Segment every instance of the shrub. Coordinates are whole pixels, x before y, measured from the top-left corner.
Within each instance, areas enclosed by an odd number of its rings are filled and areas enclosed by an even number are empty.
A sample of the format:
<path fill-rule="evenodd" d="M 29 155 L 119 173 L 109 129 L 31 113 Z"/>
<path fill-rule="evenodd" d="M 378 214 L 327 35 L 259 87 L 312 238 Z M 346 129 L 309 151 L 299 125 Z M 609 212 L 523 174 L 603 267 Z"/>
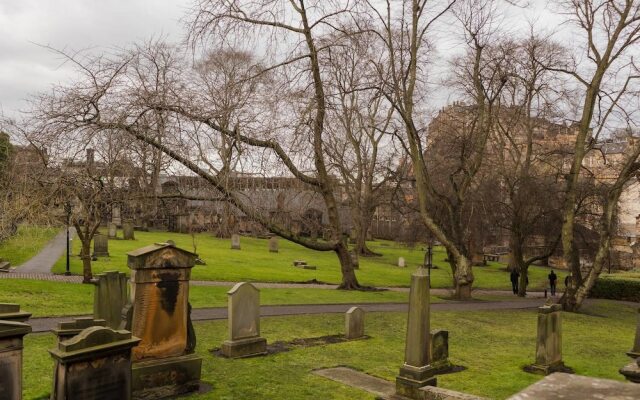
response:
<path fill-rule="evenodd" d="M 629 301 L 640 302 L 640 280 L 613 278 L 599 278 L 590 293 L 590 297 L 608 299 Z"/>

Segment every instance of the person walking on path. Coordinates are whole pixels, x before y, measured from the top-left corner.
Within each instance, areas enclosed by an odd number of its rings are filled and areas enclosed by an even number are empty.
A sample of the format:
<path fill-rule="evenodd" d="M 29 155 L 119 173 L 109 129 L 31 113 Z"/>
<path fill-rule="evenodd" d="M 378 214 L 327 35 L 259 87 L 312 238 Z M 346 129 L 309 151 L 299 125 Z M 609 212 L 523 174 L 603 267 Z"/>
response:
<path fill-rule="evenodd" d="M 510 278 L 512 285 L 513 294 L 518 294 L 518 288 L 519 290 L 518 284 L 520 275 L 515 267 L 511 270 Z"/>
<path fill-rule="evenodd" d="M 556 296 L 557 276 L 552 269 L 550 273 L 548 276 L 549 284 L 550 286 L 551 296 Z"/>

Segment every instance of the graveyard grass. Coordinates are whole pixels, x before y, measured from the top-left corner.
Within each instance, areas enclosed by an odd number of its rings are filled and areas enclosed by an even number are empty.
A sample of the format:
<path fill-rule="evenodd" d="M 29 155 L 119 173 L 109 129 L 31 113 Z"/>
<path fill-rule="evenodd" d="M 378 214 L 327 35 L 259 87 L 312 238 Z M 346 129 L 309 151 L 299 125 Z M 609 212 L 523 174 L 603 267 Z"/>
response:
<path fill-rule="evenodd" d="M 373 399 L 374 396 L 311 374 L 313 369 L 346 365 L 389 380 L 394 380 L 402 361 L 406 319 L 405 313 L 370 313 L 365 316 L 366 332 L 372 339 L 305 348 L 301 348 L 265 357 L 231 360 L 214 357 L 208 350 L 219 346 L 227 334 L 226 321 L 196 323 L 198 342 L 197 352 L 203 357 L 203 381 L 213 386 L 213 392 L 187 397 L 193 399 L 271 398 Z M 496 399 L 503 399 L 533 383 L 542 377 L 523 372 L 521 368 L 534 360 L 536 329 L 536 310 L 514 311 L 454 312 L 433 312 L 431 328 L 449 329 L 450 333 L 450 359 L 454 364 L 468 367 L 464 372 L 438 376 L 439 386 Z M 564 361 L 579 374 L 619 380 L 624 378 L 616 371 L 629 360 L 625 354 L 632 342 L 637 311 L 632 307 L 607 301 L 597 301 L 585 307 L 582 314 L 563 313 Z M 341 333 L 344 328 L 344 316 L 339 314 L 262 318 L 261 333 L 269 343 Z M 24 359 L 25 399 L 44 399 L 51 389 L 52 361 L 46 350 L 54 346 L 53 334 L 36 334 L 26 336 Z"/>
<path fill-rule="evenodd" d="M 13 267 L 20 265 L 27 261 L 43 249 L 48 242 L 53 239 L 60 230 L 52 227 L 41 227 L 21 225 L 18 229 L 17 234 L 0 244 L 0 258 L 4 259 L 10 262 Z"/>
<path fill-rule="evenodd" d="M 230 239 L 217 239 L 208 234 L 196 234 L 197 252 L 207 265 L 194 267 L 191 280 L 245 281 L 266 282 L 305 282 L 315 279 L 322 282 L 338 284 L 341 279 L 337 256 L 332 252 L 320 252 L 308 249 L 283 239 L 279 240 L 280 253 L 272 253 L 268 252 L 268 240 L 245 237 L 241 237 L 241 250 L 230 250 Z M 421 246 L 410 248 L 398 245 L 393 242 L 380 240 L 369 242 L 369 246 L 375 251 L 383 254 L 382 257 L 361 257 L 357 276 L 361 284 L 380 287 L 389 286 L 408 286 L 411 274 L 424 260 L 424 252 Z M 169 239 L 175 240 L 177 246 L 193 252 L 193 238 L 187 234 L 160 232 L 141 232 L 135 231 L 135 241 L 109 240 L 109 258 L 101 258 L 92 263 L 94 273 L 116 270 L 128 273 L 126 252 L 157 242 L 163 242 Z M 510 290 L 509 276 L 504 269 L 506 265 L 492 262 L 487 267 L 474 267 L 475 281 L 474 288 Z M 451 286 L 451 272 L 448 263 L 444 261 L 446 254 L 443 248 L 435 248 L 434 263 L 438 268 L 433 270 L 431 280 L 433 288 L 447 288 Z M 547 285 L 548 268 L 532 266 L 529 273 L 530 290 L 543 290 Z M 318 270 L 305 270 L 292 267 L 292 261 L 298 259 L 304 260 L 310 265 L 316 266 Z M 81 260 L 75 255 L 71 261 L 71 271 L 75 274 L 81 274 Z M 53 269 L 54 273 L 63 273 L 65 269 L 65 260 L 63 256 L 56 263 Z M 397 268 L 397 261 L 400 256 L 405 257 L 407 268 Z M 73 240 L 73 253 L 77 255 L 80 249 L 79 239 Z M 566 274 L 559 270 L 559 278 L 562 283 Z M 123 232 L 118 231 L 120 238 Z"/>

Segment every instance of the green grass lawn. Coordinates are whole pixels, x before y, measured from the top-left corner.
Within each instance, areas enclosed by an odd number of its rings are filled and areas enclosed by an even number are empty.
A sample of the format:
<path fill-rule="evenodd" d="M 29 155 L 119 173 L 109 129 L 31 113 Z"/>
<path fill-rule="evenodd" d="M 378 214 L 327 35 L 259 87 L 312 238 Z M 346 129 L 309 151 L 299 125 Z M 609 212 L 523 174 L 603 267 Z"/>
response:
<path fill-rule="evenodd" d="M 405 335 L 406 314 L 398 313 L 369 313 L 366 317 L 366 332 L 372 339 L 298 349 L 265 357 L 231 360 L 214 357 L 208 350 L 219 346 L 227 334 L 226 321 L 195 323 L 198 341 L 197 351 L 203 358 L 203 381 L 214 387 L 212 392 L 188 397 L 194 399 L 373 399 L 373 395 L 309 374 L 312 369 L 346 365 L 392 381 L 402 363 Z M 542 378 L 522 371 L 523 366 L 533 361 L 535 352 L 536 310 L 464 312 L 433 312 L 432 328 L 448 329 L 450 333 L 450 358 L 453 363 L 467 367 L 463 372 L 438 376 L 438 386 L 502 400 Z M 618 369 L 630 361 L 625 354 L 632 344 L 637 313 L 634 308 L 605 301 L 584 308 L 585 314 L 563 314 L 563 350 L 565 363 L 575 369 L 577 374 L 620 380 Z M 342 315 L 329 314 L 303 316 L 262 318 L 261 333 L 270 342 L 320 336 L 344 332 L 344 320 Z M 50 334 L 31 334 L 25 338 L 24 365 L 25 399 L 45 399 L 51 389 L 52 361 L 46 350 L 54 346 L 54 336 Z"/>
<path fill-rule="evenodd" d="M 341 278 L 339 264 L 335 253 L 313 251 L 288 241 L 280 239 L 280 253 L 269 253 L 268 248 L 268 240 L 245 237 L 241 239 L 242 250 L 230 250 L 230 240 L 215 238 L 208 234 L 196 234 L 197 251 L 202 259 L 206 261 L 207 266 L 196 266 L 193 270 L 192 279 L 197 280 L 282 282 L 302 282 L 314 279 L 329 283 L 340 283 Z M 388 241 L 374 241 L 369 244 L 376 251 L 384 255 L 381 257 L 361 258 L 357 276 L 361 284 L 376 286 L 408 286 L 411 274 L 417 265 L 423 263 L 424 251 L 420 248 L 412 249 L 400 246 Z M 165 232 L 135 232 L 136 241 L 109 240 L 110 258 L 102 258 L 92 264 L 96 273 L 112 270 L 129 272 L 126 263 L 126 253 L 140 247 L 171 239 L 180 247 L 193 252 L 191 235 Z M 510 289 L 509 274 L 503 270 L 504 264 L 491 263 L 485 267 L 473 267 L 476 279 L 473 287 L 489 289 Z M 434 261 L 438 268 L 432 271 L 432 287 L 443 288 L 451 286 L 451 273 L 448 263 L 444 262 L 446 255 L 442 248 L 435 248 Z M 546 286 L 548 269 L 534 266 L 530 268 L 530 289 L 541 289 Z M 292 267 L 292 260 L 304 259 L 311 265 L 317 266 L 318 270 L 304 270 Z M 71 260 L 71 271 L 77 275 L 81 272 L 81 260 L 76 256 Z M 57 273 L 63 273 L 65 269 L 65 260 L 63 256 L 52 269 Z M 397 268 L 397 258 L 403 256 L 407 263 L 408 268 Z M 73 246 L 74 254 L 78 254 L 80 249 L 79 240 L 74 240 Z M 564 280 L 564 272 L 558 272 L 560 282 Z"/>
<path fill-rule="evenodd" d="M 59 231 L 59 229 L 51 227 L 20 226 L 16 235 L 5 241 L 0 244 L 0 258 L 4 259 L 10 262 L 12 266 L 18 266 L 25 262 L 37 254 L 50 240 L 54 238 Z"/>

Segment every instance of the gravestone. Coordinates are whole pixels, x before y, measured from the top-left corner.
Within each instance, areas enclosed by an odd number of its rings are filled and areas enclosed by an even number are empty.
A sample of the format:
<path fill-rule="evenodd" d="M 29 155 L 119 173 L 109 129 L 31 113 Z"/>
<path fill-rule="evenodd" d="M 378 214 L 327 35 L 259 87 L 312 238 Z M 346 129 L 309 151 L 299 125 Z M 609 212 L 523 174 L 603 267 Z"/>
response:
<path fill-rule="evenodd" d="M 403 257 L 399 257 L 398 260 L 397 266 L 402 268 L 406 267 L 405 259 Z"/>
<path fill-rule="evenodd" d="M 20 311 L 20 305 L 12 303 L 0 303 L 0 320 L 7 321 L 21 322 L 25 322 L 31 317 L 31 313 L 24 312 Z"/>
<path fill-rule="evenodd" d="M 95 234 L 93 240 L 94 249 L 93 254 L 94 257 L 109 257 L 108 246 L 108 237 L 102 234 Z"/>
<path fill-rule="evenodd" d="M 228 292 L 228 318 L 229 340 L 224 341 L 221 348 L 222 352 L 226 357 L 233 358 L 245 357 L 266 354 L 266 339 L 260 337 L 260 298 L 259 290 L 250 283 L 242 282 L 237 284 Z"/>
<path fill-rule="evenodd" d="M 635 339 L 633 347 L 627 354 L 628 355 L 633 358 L 640 358 L 640 309 L 638 309 L 638 318 L 636 328 Z"/>
<path fill-rule="evenodd" d="M 437 386 L 436 369 L 431 364 L 430 306 L 430 279 L 429 270 L 422 265 L 411 275 L 411 280 L 405 348 L 405 356 L 404 363 L 396 380 L 396 393 L 410 398 L 419 398 L 419 388 L 426 386 Z"/>
<path fill-rule="evenodd" d="M 280 252 L 279 251 L 279 246 L 278 237 L 276 236 L 272 236 L 269 240 L 269 252 L 276 253 Z"/>
<path fill-rule="evenodd" d="M 30 326 L 21 322 L 9 321 L 0 321 L 0 399 L 5 400 L 20 400 L 22 397 L 22 367 L 23 361 L 22 357 L 23 345 L 23 337 L 32 331 Z"/>
<path fill-rule="evenodd" d="M 132 382 L 131 359 L 132 348 L 139 343 L 140 339 L 133 337 L 130 332 L 123 330 L 116 331 L 105 327 L 95 326 L 86 329 L 71 339 L 60 342 L 57 347 L 49 351 L 55 362 L 53 389 L 51 396 L 51 400 L 85 400 L 120 399 L 127 400 L 132 399 L 131 382 Z"/>
<path fill-rule="evenodd" d="M 108 237 L 111 238 L 117 238 L 117 225 L 114 223 L 110 223 L 108 229 Z"/>
<path fill-rule="evenodd" d="M 235 250 L 239 250 L 241 249 L 240 244 L 240 236 L 237 234 L 233 234 L 231 237 L 231 249 Z"/>
<path fill-rule="evenodd" d="M 59 322 L 56 329 L 52 329 L 52 333 L 54 333 L 57 337 L 59 342 L 70 339 L 80 333 L 85 329 L 91 327 L 97 326 L 102 327 L 106 327 L 107 321 L 103 319 L 96 319 L 89 317 L 78 317 L 80 318 L 75 318 L 71 321 Z"/>
<path fill-rule="evenodd" d="M 141 339 L 140 344 L 133 349 L 133 371 L 132 382 L 134 398 L 148 398 L 173 397 L 199 389 L 202 363 L 202 358 L 194 354 L 196 339 L 190 317 L 191 308 L 188 302 L 190 273 L 195 261 L 196 255 L 167 243 L 157 243 L 128 253 L 128 265 L 131 270 L 131 282 L 132 304 L 123 311 L 126 316 L 124 327 L 129 327 L 133 335 Z"/>
<path fill-rule="evenodd" d="M 134 231 L 134 227 L 132 223 L 130 222 L 126 222 L 122 224 L 123 234 L 123 239 L 126 240 L 135 240 Z"/>
<path fill-rule="evenodd" d="M 352 307 L 345 313 L 345 337 L 348 339 L 355 339 L 360 338 L 364 336 L 364 321 L 365 313 L 363 309 L 359 307 Z"/>
<path fill-rule="evenodd" d="M 107 326 L 113 329 L 117 329 L 121 326 L 123 308 L 130 302 L 128 291 L 128 279 L 125 273 L 114 271 L 109 271 L 102 274 L 96 275 L 92 281 L 95 285 L 94 298 L 94 306 L 93 317 L 96 319 L 103 319 L 107 321 Z"/>
<path fill-rule="evenodd" d="M 0 259 L 0 272 L 10 272 L 11 268 L 11 263 L 1 258 Z"/>
<path fill-rule="evenodd" d="M 549 301 L 543 306 L 538 308 L 537 336 L 536 349 L 536 358 L 535 363 L 526 367 L 524 371 L 546 375 L 555 372 L 571 372 L 571 369 L 565 366 L 562 360 L 562 348 L 561 305 Z"/>
<path fill-rule="evenodd" d="M 431 365 L 439 372 L 449 371 L 451 367 L 448 357 L 449 353 L 448 346 L 448 336 L 449 332 L 446 330 L 434 330 L 430 332 L 431 341 Z"/>

